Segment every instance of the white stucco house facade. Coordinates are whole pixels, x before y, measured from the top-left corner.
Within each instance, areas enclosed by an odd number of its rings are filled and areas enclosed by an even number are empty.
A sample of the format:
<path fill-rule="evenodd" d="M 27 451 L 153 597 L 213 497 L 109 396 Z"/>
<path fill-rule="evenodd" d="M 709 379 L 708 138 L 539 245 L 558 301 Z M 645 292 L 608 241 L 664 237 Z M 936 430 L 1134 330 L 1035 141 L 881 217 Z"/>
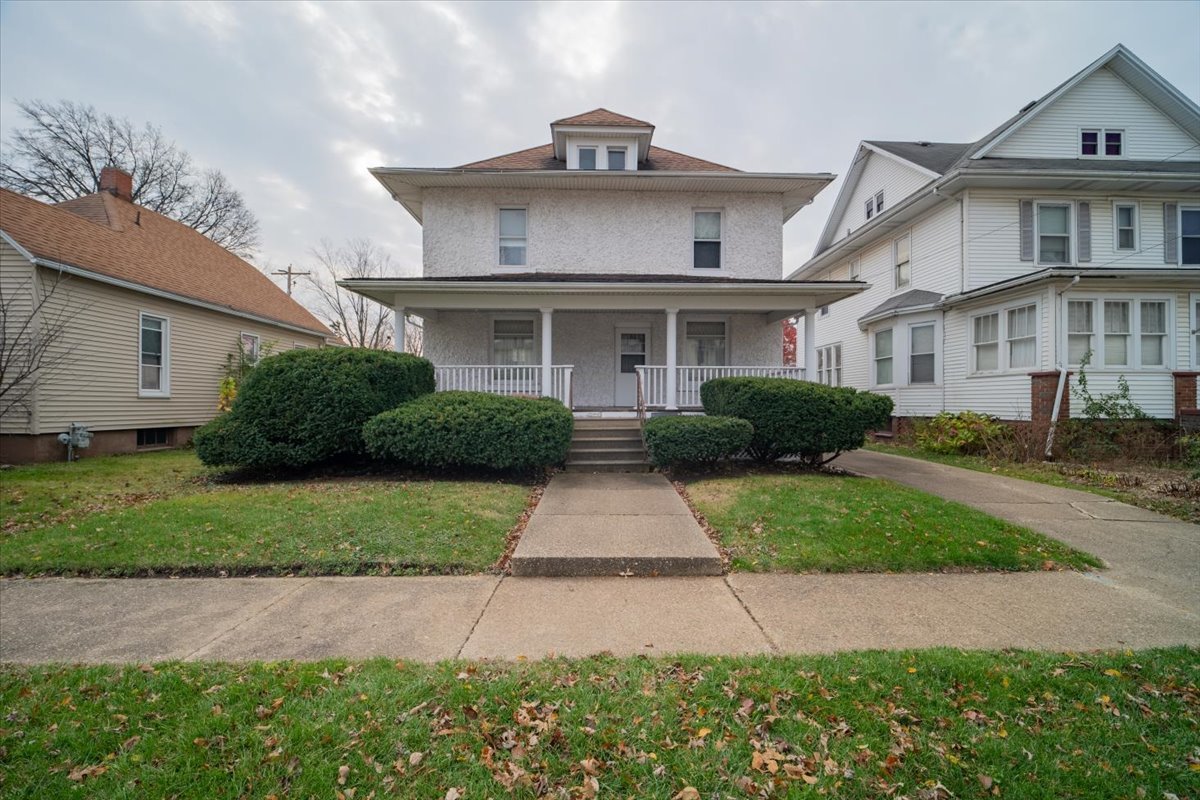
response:
<path fill-rule="evenodd" d="M 1071 412 L 1068 373 L 1077 373 L 1086 355 L 1091 392 L 1111 392 L 1124 375 L 1136 402 L 1151 416 L 1171 419 L 1195 407 L 1200 356 L 1200 107 L 1120 44 L 978 140 L 967 143 L 862 141 L 812 258 L 790 275 L 797 280 L 864 281 L 870 289 L 818 311 L 814 329 L 805 329 L 805 352 L 815 352 L 816 379 L 892 395 L 897 416 L 927 416 L 943 411 L 974 410 L 1017 421 Z"/>
<path fill-rule="evenodd" d="M 423 353 L 436 367 L 438 388 L 554 396 L 581 413 L 627 412 L 650 409 L 677 410 L 699 407 L 699 384 L 716 375 L 775 375 L 800 378 L 804 369 L 783 364 L 781 321 L 862 291 L 864 285 L 848 280 L 783 281 L 782 226 L 835 178 L 832 174 L 748 173 L 656 146 L 653 124 L 599 109 L 551 123 L 551 143 L 453 168 L 377 168 L 370 171 L 423 229 L 423 263 L 420 278 L 348 279 L 342 285 L 394 308 L 397 321 L 418 316 L 423 328 Z"/>

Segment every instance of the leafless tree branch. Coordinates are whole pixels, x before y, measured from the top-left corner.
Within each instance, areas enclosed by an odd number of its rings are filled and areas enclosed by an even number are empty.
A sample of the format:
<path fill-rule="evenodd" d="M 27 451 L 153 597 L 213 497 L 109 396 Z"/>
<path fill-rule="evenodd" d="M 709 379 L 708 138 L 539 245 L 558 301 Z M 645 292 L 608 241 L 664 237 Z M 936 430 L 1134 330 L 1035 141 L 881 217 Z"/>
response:
<path fill-rule="evenodd" d="M 308 281 L 314 292 L 319 314 L 324 317 L 332 330 L 351 346 L 375 349 L 389 349 L 394 339 L 391 310 L 363 296 L 347 290 L 337 285 L 338 280 L 347 278 L 386 277 L 390 270 L 390 257 L 368 239 L 352 239 L 339 247 L 324 239 L 310 251 L 321 269 L 313 269 Z"/>

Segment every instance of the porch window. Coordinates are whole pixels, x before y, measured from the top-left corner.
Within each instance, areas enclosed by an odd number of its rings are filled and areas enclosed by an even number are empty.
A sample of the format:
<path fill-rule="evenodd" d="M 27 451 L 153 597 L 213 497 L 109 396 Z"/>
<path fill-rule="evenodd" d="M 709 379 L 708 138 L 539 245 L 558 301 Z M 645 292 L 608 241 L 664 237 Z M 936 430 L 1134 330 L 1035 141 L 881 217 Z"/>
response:
<path fill-rule="evenodd" d="M 1081 301 L 1073 300 L 1068 302 L 1068 318 L 1067 322 L 1068 336 L 1068 362 L 1072 365 L 1079 365 L 1088 354 L 1093 350 L 1092 339 L 1094 327 L 1093 323 L 1094 305 L 1092 301 Z"/>
<path fill-rule="evenodd" d="M 893 344 L 892 329 L 877 331 L 874 336 L 874 351 L 875 385 L 889 385 L 893 383 Z"/>
<path fill-rule="evenodd" d="M 1103 365 L 1108 366 L 1126 366 L 1130 364 L 1129 355 L 1130 321 L 1130 303 L 1126 301 L 1105 301 L 1103 305 L 1104 309 L 1104 350 Z"/>
<path fill-rule="evenodd" d="M 1094 348 L 1091 364 L 1098 367 L 1122 369 L 1162 369 L 1170 365 L 1172 313 L 1170 299 L 1127 297 L 1094 299 L 1068 301 L 1068 359 L 1071 366 L 1080 364 L 1085 354 Z"/>
<path fill-rule="evenodd" d="M 1141 301 L 1140 306 L 1140 362 L 1142 367 L 1153 366 L 1161 367 L 1166 365 L 1167 315 L 1167 305 L 1165 301 Z"/>
<path fill-rule="evenodd" d="M 718 269 L 722 267 L 721 256 L 722 213 L 718 211 L 695 211 L 694 216 L 694 268 L 703 269 Z"/>
<path fill-rule="evenodd" d="M 499 366 L 510 366 L 533 365 L 537 363 L 535 352 L 535 321 L 531 319 L 495 319 L 493 323 L 493 364 Z"/>
<path fill-rule="evenodd" d="M 974 364 L 974 372 L 981 372 L 995 371 L 999 369 L 999 312 L 994 312 L 973 318 L 972 326 L 973 332 Z"/>
<path fill-rule="evenodd" d="M 722 321 L 688 321 L 685 325 L 685 355 L 689 366 L 726 366 L 727 342 L 726 322 Z"/>
<path fill-rule="evenodd" d="M 1031 304 L 1010 309 L 1006 313 L 1007 328 L 1006 333 L 1009 368 L 1029 368 L 1035 366 L 1038 357 L 1036 332 L 1037 328 L 1037 304 Z"/>
<path fill-rule="evenodd" d="M 817 381 L 826 385 L 841 386 L 842 360 L 840 343 L 823 347 L 817 350 Z"/>
<path fill-rule="evenodd" d="M 910 363 L 909 384 L 932 384 L 936 382 L 936 347 L 935 324 L 914 325 L 910 329 L 910 344 L 909 359 Z"/>
<path fill-rule="evenodd" d="M 163 317 L 140 314 L 139 396 L 163 397 L 169 396 L 169 321 Z"/>
<path fill-rule="evenodd" d="M 911 237 L 907 234 L 894 241 L 895 277 L 895 287 L 899 289 L 909 286 L 911 282 Z"/>
<path fill-rule="evenodd" d="M 499 266 L 526 266 L 527 208 L 501 208 L 499 212 Z"/>

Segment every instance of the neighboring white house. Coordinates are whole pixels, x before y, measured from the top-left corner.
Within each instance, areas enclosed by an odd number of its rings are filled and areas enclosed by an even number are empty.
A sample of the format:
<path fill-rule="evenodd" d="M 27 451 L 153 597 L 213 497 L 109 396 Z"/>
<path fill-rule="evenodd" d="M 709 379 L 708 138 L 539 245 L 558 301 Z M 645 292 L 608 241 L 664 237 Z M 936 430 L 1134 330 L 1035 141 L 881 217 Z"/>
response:
<path fill-rule="evenodd" d="M 796 280 L 864 280 L 871 289 L 817 312 L 814 343 L 818 380 L 890 394 L 896 400 L 896 416 L 922 416 L 969 409 L 1015 420 L 1046 417 L 1053 407 L 1060 367 L 1076 372 L 1086 354 L 1091 353 L 1087 374 L 1092 393 L 1113 391 L 1121 375 L 1127 378 L 1134 400 L 1153 416 L 1167 419 L 1196 406 L 1196 374 L 1200 360 L 1200 108 L 1121 44 L 974 143 L 862 141 L 811 260 L 790 275 Z"/>
<path fill-rule="evenodd" d="M 352 279 L 342 284 L 395 309 L 398 320 L 407 314 L 423 318 L 423 353 L 435 363 L 439 388 L 554 396 L 578 410 L 678 409 L 699 406 L 699 384 L 719 374 L 801 375 L 801 369 L 783 366 L 781 320 L 859 292 L 863 286 L 841 282 L 791 282 L 782 280 L 782 227 L 835 177 L 828 174 L 746 173 L 656 146 L 652 124 L 599 109 L 552 123 L 550 144 L 452 168 L 376 168 L 371 172 L 423 228 L 423 273 L 420 278 Z"/>

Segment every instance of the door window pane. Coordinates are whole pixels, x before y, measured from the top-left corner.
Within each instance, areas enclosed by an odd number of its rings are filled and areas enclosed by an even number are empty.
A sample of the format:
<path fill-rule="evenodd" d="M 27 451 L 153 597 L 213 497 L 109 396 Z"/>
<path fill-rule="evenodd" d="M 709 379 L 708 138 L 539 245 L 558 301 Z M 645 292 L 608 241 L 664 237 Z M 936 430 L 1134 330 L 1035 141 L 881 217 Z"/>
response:
<path fill-rule="evenodd" d="M 935 383 L 936 362 L 935 347 L 935 326 L 930 324 L 910 328 L 910 369 L 909 384 Z"/>
<path fill-rule="evenodd" d="M 1105 366 L 1124 366 L 1129 364 L 1128 344 L 1130 329 L 1130 303 L 1123 301 L 1104 301 L 1104 358 L 1103 362 Z"/>

